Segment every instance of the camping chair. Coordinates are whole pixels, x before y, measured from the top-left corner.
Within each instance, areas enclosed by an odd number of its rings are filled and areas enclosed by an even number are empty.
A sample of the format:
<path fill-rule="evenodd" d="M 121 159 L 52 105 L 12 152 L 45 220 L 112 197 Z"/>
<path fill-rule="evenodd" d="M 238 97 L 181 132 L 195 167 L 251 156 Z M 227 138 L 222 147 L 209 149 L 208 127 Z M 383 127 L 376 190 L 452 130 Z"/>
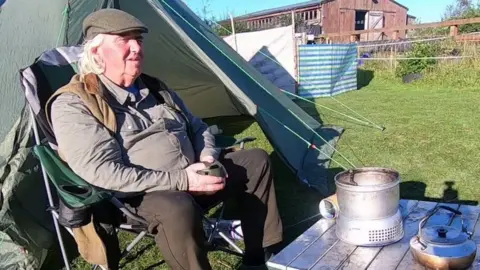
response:
<path fill-rule="evenodd" d="M 33 149 L 34 155 L 40 162 L 49 204 L 49 210 L 52 215 L 61 251 L 66 269 L 70 269 L 68 259 L 60 230 L 58 205 L 60 201 L 70 208 L 88 207 L 104 201 L 109 201 L 127 217 L 138 222 L 138 224 L 120 224 L 117 230 L 124 230 L 136 234 L 135 239 L 121 252 L 121 258 L 125 257 L 141 239 L 147 236 L 154 237 L 147 232 L 147 222 L 142 218 L 134 214 L 123 204 L 109 192 L 94 187 L 74 173 L 55 151 L 57 147 L 55 137 L 46 119 L 44 107 L 49 97 L 58 89 L 69 82 L 76 70 L 75 65 L 81 52 L 81 47 L 76 46 L 51 49 L 41 54 L 32 65 L 20 70 L 21 83 L 25 94 L 32 121 L 32 126 L 36 144 Z M 221 202 L 208 209 L 199 209 L 203 213 L 204 226 L 209 250 L 218 250 L 242 257 L 243 251 L 236 244 L 217 227 L 222 221 L 225 203 Z M 216 135 L 216 143 L 218 147 L 226 151 L 244 148 L 245 143 L 255 140 L 252 136 L 238 140 L 232 137 Z M 215 219 L 209 219 L 205 214 L 213 208 L 221 205 L 220 215 Z M 73 236 L 72 229 L 63 225 L 68 232 Z M 55 204 L 53 195 L 57 195 L 58 200 Z M 53 184 L 53 193 L 49 183 Z M 223 244 L 217 241 L 224 240 Z"/>

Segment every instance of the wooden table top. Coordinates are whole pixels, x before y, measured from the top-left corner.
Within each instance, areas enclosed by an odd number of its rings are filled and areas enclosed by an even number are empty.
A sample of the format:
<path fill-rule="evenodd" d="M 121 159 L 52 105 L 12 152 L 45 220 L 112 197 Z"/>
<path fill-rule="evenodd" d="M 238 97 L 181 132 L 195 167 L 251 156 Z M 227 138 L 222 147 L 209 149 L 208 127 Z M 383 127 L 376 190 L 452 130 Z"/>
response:
<path fill-rule="evenodd" d="M 381 270 L 398 269 L 406 269 L 410 270 L 425 269 L 414 260 L 410 251 L 409 241 L 418 231 L 418 224 L 428 211 L 439 205 L 447 205 L 462 212 L 467 230 L 474 233 L 472 239 L 477 243 L 477 255 L 473 264 L 469 269 L 480 269 L 480 224 L 479 219 L 480 207 L 455 204 L 448 204 L 432 202 L 411 200 L 400 200 L 400 207 L 404 220 L 404 227 L 405 235 L 399 242 L 382 247 L 360 247 L 343 242 L 336 237 L 335 228 L 335 221 L 322 218 L 275 256 L 266 264 L 271 269 L 279 270 L 308 269 L 377 269 Z M 444 209 L 439 209 L 428 221 L 426 225 L 438 224 L 447 225 L 454 214 Z M 461 229 L 461 220 L 460 216 L 455 216 L 450 226 Z"/>

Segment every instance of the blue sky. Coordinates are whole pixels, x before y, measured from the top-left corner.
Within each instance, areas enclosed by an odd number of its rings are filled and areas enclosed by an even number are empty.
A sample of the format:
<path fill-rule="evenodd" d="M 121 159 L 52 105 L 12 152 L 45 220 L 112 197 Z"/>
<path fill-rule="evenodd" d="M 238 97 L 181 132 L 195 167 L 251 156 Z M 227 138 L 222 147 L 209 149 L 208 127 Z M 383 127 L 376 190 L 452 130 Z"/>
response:
<path fill-rule="evenodd" d="M 201 10 L 205 3 L 208 3 L 208 13 L 209 17 L 213 15 L 222 19 L 224 15 L 231 11 L 234 16 L 237 16 L 256 11 L 296 3 L 304 2 L 306 0 L 183 0 L 191 9 L 198 14 L 201 15 Z M 447 5 L 453 2 L 455 0 L 396 0 L 400 3 L 408 7 L 410 14 L 420 19 L 422 23 L 439 21 Z"/>

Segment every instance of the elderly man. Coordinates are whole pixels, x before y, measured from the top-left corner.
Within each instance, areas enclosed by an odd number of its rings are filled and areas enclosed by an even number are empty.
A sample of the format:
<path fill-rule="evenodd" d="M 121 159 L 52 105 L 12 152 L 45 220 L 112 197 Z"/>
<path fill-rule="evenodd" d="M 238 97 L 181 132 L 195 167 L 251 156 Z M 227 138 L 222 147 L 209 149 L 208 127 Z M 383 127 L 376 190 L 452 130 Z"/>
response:
<path fill-rule="evenodd" d="M 62 157 L 76 173 L 95 186 L 112 191 L 150 224 L 149 231 L 156 235 L 155 240 L 167 263 L 172 269 L 211 269 L 204 246 L 205 237 L 200 215 L 195 204 L 205 206 L 223 199 L 233 199 L 241 206 L 237 214 L 241 221 L 245 244 L 244 266 L 260 266 L 265 264 L 265 258 L 282 242 L 282 225 L 278 212 L 269 157 L 264 150 L 252 149 L 229 153 L 222 155 L 214 146 L 214 138 L 203 121 L 194 116 L 174 92 L 163 88 L 163 83 L 142 73 L 143 50 L 142 45 L 142 34 L 148 32 L 147 27 L 135 17 L 117 9 L 104 9 L 91 14 L 84 20 L 83 29 L 85 39 L 84 52 L 79 63 L 79 71 L 52 101 L 49 115 Z M 212 162 L 218 159 L 226 168 L 228 174 L 226 178 L 201 175 L 196 172 L 205 168 L 204 162 Z M 85 104 L 87 100 L 98 102 L 95 111 Z M 107 110 L 102 102 L 106 102 L 111 111 Z"/>

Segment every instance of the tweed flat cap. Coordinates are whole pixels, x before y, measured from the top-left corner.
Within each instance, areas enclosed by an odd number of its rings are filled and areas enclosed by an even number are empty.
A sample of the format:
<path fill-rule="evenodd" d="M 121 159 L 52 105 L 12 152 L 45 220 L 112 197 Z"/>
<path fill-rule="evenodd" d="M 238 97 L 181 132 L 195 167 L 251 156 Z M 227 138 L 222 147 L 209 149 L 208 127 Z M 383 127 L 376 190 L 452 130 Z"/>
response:
<path fill-rule="evenodd" d="M 115 9 L 101 9 L 90 14 L 84 19 L 83 24 L 83 33 L 86 40 L 92 39 L 94 37 L 99 34 L 120 34 L 125 33 L 131 31 L 139 31 L 142 33 L 148 33 L 148 28 L 141 21 L 128 13 L 121 10 Z"/>

